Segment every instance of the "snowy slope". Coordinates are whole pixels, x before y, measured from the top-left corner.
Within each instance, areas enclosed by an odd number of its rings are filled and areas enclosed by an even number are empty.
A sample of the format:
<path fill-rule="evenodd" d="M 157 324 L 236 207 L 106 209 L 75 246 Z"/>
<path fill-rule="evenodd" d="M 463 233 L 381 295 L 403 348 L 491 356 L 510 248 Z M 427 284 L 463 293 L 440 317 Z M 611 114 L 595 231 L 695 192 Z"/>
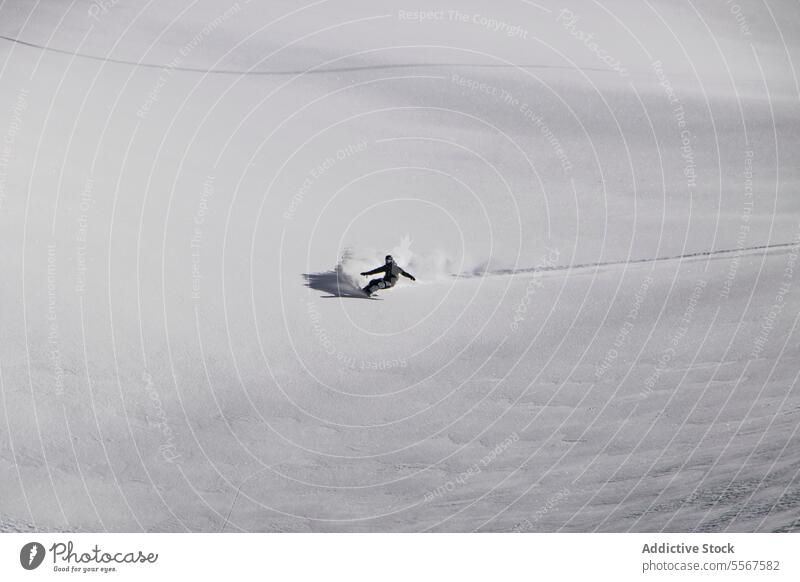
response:
<path fill-rule="evenodd" d="M 0 7 L 0 88 L 2 267 L 0 326 L 0 525 L 4 530 L 225 531 L 610 531 L 701 530 L 766 531 L 798 529 L 798 274 L 799 90 L 795 71 L 800 13 L 795 2 L 700 6 L 686 2 L 536 4 L 461 2 L 427 14 L 386 2 L 255 3 L 163 2 L 149 6 L 123 0 L 103 8 L 89 2 L 12 2 Z M 416 277 L 371 300 L 352 297 L 360 272 L 378 265 L 388 251 Z"/>

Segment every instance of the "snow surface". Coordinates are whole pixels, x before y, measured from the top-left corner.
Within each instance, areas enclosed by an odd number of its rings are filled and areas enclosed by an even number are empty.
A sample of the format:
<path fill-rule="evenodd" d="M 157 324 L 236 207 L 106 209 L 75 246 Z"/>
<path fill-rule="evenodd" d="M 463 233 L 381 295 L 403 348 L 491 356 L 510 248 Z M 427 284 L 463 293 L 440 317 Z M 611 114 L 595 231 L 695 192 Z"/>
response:
<path fill-rule="evenodd" d="M 796 66 L 800 40 L 800 4 L 791 1 L 691 2 L 445 2 L 432 7 L 384 2 L 66 2 L 25 0 L 0 4 L 0 266 L 0 530 L 225 531 L 786 531 L 800 528 L 800 416 L 798 302 L 800 100 Z M 357 297 L 361 271 L 377 266 L 388 251 L 414 276 L 372 300 Z M 414 21 L 419 10 L 442 11 Z"/>

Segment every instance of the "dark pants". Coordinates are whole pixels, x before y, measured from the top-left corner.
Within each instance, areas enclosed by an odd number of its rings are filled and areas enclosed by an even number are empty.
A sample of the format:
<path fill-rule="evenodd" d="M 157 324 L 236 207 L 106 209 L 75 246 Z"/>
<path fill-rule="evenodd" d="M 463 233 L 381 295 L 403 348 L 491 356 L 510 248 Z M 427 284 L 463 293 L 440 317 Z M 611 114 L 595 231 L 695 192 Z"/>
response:
<path fill-rule="evenodd" d="M 396 283 L 397 279 L 393 278 L 389 279 L 380 278 L 371 280 L 368 284 L 364 289 L 364 291 L 370 294 L 375 292 L 380 289 L 384 289 L 392 287 Z"/>

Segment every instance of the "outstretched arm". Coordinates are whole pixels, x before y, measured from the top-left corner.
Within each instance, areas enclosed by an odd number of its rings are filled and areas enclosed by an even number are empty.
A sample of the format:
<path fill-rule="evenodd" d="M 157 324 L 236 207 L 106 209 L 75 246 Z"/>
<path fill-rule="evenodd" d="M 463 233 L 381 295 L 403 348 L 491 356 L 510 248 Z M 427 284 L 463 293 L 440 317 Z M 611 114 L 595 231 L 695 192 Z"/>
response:
<path fill-rule="evenodd" d="M 360 273 L 363 276 L 367 276 L 375 274 L 386 271 L 386 265 L 384 265 L 379 267 L 372 270 Z"/>
<path fill-rule="evenodd" d="M 404 270 L 401 269 L 401 274 L 406 277 L 413 281 L 417 280 L 415 278 L 415 277 Z"/>

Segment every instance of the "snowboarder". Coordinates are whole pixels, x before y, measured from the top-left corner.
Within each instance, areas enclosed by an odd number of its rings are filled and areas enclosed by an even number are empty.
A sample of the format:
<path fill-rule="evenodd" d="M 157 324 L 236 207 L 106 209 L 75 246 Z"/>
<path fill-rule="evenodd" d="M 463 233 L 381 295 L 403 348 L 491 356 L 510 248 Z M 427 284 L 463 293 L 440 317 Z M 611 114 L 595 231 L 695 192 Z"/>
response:
<path fill-rule="evenodd" d="M 379 273 L 384 271 L 384 277 L 371 280 L 367 286 L 363 288 L 363 292 L 369 297 L 379 289 L 386 289 L 394 286 L 399 278 L 400 274 L 415 282 L 415 277 L 405 271 L 395 263 L 391 255 L 385 256 L 385 264 L 372 270 L 360 273 L 363 277 Z"/>

